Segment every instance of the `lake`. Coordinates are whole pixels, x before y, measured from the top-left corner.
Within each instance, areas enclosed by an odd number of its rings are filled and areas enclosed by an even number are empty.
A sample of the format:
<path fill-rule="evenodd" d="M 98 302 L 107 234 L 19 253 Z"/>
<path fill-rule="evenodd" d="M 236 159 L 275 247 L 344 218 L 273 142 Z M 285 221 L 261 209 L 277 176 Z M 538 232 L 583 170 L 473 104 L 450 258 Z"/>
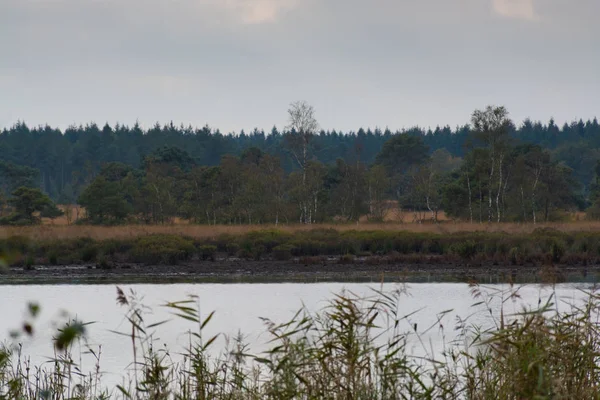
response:
<path fill-rule="evenodd" d="M 373 289 L 388 291 L 405 288 L 408 294 L 401 296 L 399 307 L 401 316 L 418 311 L 405 320 L 403 330 L 410 331 L 416 323 L 421 339 L 411 338 L 409 351 L 414 354 L 439 353 L 444 345 L 456 337 L 455 327 L 458 315 L 477 325 L 489 326 L 499 314 L 501 300 L 499 296 L 491 301 L 493 317 L 482 304 L 473 308 L 475 301 L 467 284 L 445 283 L 426 283 L 401 286 L 394 284 L 331 283 L 305 284 L 278 283 L 274 284 L 156 284 L 122 285 L 125 291 L 134 290 L 144 304 L 153 311 L 145 317 L 148 324 L 168 319 L 172 320 L 156 329 L 154 348 L 166 345 L 175 355 L 183 350 L 189 339 L 185 331 L 198 329 L 192 322 L 173 317 L 167 309 L 160 306 L 169 301 L 185 300 L 188 295 L 198 295 L 203 316 L 214 310 L 215 315 L 206 329 L 207 338 L 219 332 L 233 337 L 240 331 L 255 353 L 265 349 L 269 338 L 264 332 L 264 324 L 260 317 L 267 317 L 277 322 L 285 322 L 303 305 L 310 311 L 320 310 L 334 294 L 346 290 L 362 296 L 373 294 Z M 0 287 L 0 332 L 7 338 L 10 330 L 20 327 L 26 312 L 26 304 L 31 301 L 39 302 L 42 311 L 34 324 L 36 332 L 33 338 L 22 338 L 23 354 L 31 357 L 35 365 L 53 356 L 52 338 L 56 330 L 57 323 L 73 317 L 85 322 L 95 322 L 88 327 L 87 342 L 94 350 L 102 344 L 101 368 L 106 374 L 107 381 L 116 381 L 125 372 L 132 357 L 131 341 L 111 331 L 130 332 L 130 327 L 124 317 L 125 308 L 116 304 L 116 289 L 114 285 L 8 285 Z M 555 291 L 562 307 L 584 296 L 580 289 L 590 288 L 589 284 L 562 284 L 552 287 L 533 284 L 519 287 L 520 298 L 504 302 L 504 315 L 520 311 L 524 305 L 535 306 Z M 77 350 L 74 361 L 83 364 L 83 369 L 89 371 L 95 366 L 92 356 Z M 482 287 L 487 293 L 510 288 L 506 285 L 490 285 Z M 453 309 L 442 320 L 443 330 L 436 322 L 438 314 L 449 309 Z M 214 349 L 222 349 L 225 340 L 219 340 Z M 433 329 L 425 330 L 433 325 Z"/>

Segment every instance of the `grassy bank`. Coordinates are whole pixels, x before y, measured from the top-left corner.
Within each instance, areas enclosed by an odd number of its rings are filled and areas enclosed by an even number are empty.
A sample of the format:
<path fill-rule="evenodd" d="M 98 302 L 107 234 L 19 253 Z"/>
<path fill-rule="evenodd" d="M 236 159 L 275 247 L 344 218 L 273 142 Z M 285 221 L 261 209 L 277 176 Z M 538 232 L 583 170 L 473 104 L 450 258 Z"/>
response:
<path fill-rule="evenodd" d="M 215 233 L 204 237 L 153 233 L 129 237 L 103 238 L 84 237 L 60 238 L 25 236 L 11 236 L 0 239 L 0 247 L 5 265 L 32 267 L 36 265 L 67 265 L 83 263 L 95 263 L 102 267 L 109 268 L 116 263 L 136 263 L 158 265 L 173 265 L 186 262 L 209 262 L 226 257 L 253 260 L 294 260 L 306 264 L 321 264 L 325 257 L 335 257 L 340 264 L 353 264 L 359 257 L 363 262 L 375 265 L 407 262 L 412 263 L 446 263 L 467 262 L 472 265 L 487 263 L 509 265 L 596 264 L 600 259 L 600 232 L 571 232 L 539 227 L 531 232 L 516 233 L 496 232 L 464 232 L 446 233 L 379 230 L 343 230 L 321 229 L 291 231 L 268 229 L 236 233 Z"/>
<path fill-rule="evenodd" d="M 439 315 L 435 324 L 429 327 L 418 327 L 397 312 L 402 293 L 375 293 L 372 297 L 359 298 L 349 293 L 341 293 L 333 298 L 325 308 L 315 314 L 301 309 L 286 323 L 265 319 L 265 335 L 270 341 L 270 349 L 255 355 L 240 337 L 230 338 L 229 345 L 221 351 L 211 351 L 216 337 L 207 337 L 204 332 L 214 314 L 200 315 L 197 298 L 164 304 L 175 315 L 190 322 L 189 344 L 183 351 L 183 360 L 174 360 L 174 353 L 152 344 L 151 334 L 160 331 L 162 323 L 154 324 L 146 320 L 147 312 L 136 296 L 117 289 L 117 302 L 124 307 L 128 324 L 121 333 L 134 349 L 129 374 L 120 385 L 109 389 L 103 383 L 101 351 L 90 349 L 97 366 L 91 371 L 80 371 L 76 363 L 78 347 L 90 326 L 80 321 L 72 321 L 57 330 L 54 341 L 56 357 L 47 367 L 33 366 L 18 358 L 18 349 L 5 348 L 0 351 L 0 398 L 29 400 L 38 399 L 154 399 L 347 399 L 594 399 L 600 397 L 600 371 L 599 367 L 600 335 L 596 319 L 600 297 L 591 291 L 585 300 L 564 312 L 557 312 L 551 299 L 539 301 L 541 307 L 508 317 L 502 312 L 489 306 L 494 295 L 506 300 L 518 296 L 518 289 L 492 293 L 473 285 L 474 302 L 485 305 L 481 311 L 497 317 L 489 329 L 470 325 L 469 319 L 457 321 L 458 340 L 447 344 L 442 353 L 419 358 L 409 353 L 408 338 L 419 338 L 430 330 L 444 331 L 445 315 Z M 38 304 L 29 304 L 27 319 L 15 335 L 36 335 L 35 318 L 39 311 Z"/>

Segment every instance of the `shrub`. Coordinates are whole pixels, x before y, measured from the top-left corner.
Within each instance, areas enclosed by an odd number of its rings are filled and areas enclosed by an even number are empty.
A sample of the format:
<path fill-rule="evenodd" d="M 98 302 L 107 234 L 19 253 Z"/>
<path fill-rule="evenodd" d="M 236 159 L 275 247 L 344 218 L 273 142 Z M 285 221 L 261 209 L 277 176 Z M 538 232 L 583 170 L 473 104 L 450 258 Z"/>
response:
<path fill-rule="evenodd" d="M 455 254 L 466 260 L 472 259 L 476 255 L 478 250 L 477 245 L 473 240 L 468 240 L 451 244 L 450 249 L 451 253 Z"/>
<path fill-rule="evenodd" d="M 553 262 L 560 262 L 565 253 L 565 247 L 564 243 L 558 240 L 553 240 L 551 244 L 550 253 Z"/>
<path fill-rule="evenodd" d="M 114 256 L 116 254 L 125 254 L 130 251 L 133 246 L 133 244 L 130 240 L 126 239 L 108 239 L 101 242 L 100 245 L 101 251 L 105 254 L 110 256 Z"/>
<path fill-rule="evenodd" d="M 296 240 L 291 243 L 294 248 L 292 254 L 300 256 L 315 256 L 323 254 L 322 247 L 321 243 L 313 240 L 305 239 L 299 239 L 301 240 Z"/>
<path fill-rule="evenodd" d="M 35 265 L 35 261 L 33 257 L 29 255 L 29 256 L 26 257 L 24 265 L 24 269 L 28 271 L 30 271 L 35 270 L 34 263 Z"/>
<path fill-rule="evenodd" d="M 293 253 L 296 249 L 293 245 L 289 244 L 284 244 L 274 247 L 272 253 L 274 258 L 281 261 L 290 260 L 292 256 L 292 251 Z"/>
<path fill-rule="evenodd" d="M 229 243 L 226 245 L 226 249 L 228 256 L 236 256 L 240 250 L 240 247 L 238 243 L 232 242 L 233 243 Z"/>
<path fill-rule="evenodd" d="M 48 263 L 51 265 L 57 265 L 58 263 L 58 257 L 57 253 L 53 251 L 48 254 Z"/>
<path fill-rule="evenodd" d="M 266 252 L 266 247 L 263 245 L 258 245 L 254 247 L 252 254 L 253 257 L 252 258 L 257 261 L 261 259 L 261 258 Z"/>
<path fill-rule="evenodd" d="M 113 268 L 113 266 L 108 260 L 106 256 L 102 255 L 98 257 L 98 262 L 97 267 L 104 270 L 109 270 Z"/>
<path fill-rule="evenodd" d="M 140 262 L 148 264 L 176 264 L 181 261 L 189 259 L 194 253 L 196 249 L 191 239 L 173 235 L 148 235 L 150 236 L 141 237 L 136 240 L 129 254 L 129 258 L 131 262 Z"/>
<path fill-rule="evenodd" d="M 8 251 L 14 252 L 25 253 L 31 249 L 33 244 L 32 240 L 26 237 L 22 236 L 11 236 L 6 239 L 6 247 Z"/>
<path fill-rule="evenodd" d="M 436 239 L 427 239 L 423 244 L 422 248 L 422 252 L 424 253 L 431 254 L 443 254 L 444 250 L 440 240 Z"/>
<path fill-rule="evenodd" d="M 199 251 L 200 256 L 202 260 L 206 260 L 215 261 L 217 252 L 217 247 L 213 245 L 202 245 L 204 246 L 200 246 Z"/>
<path fill-rule="evenodd" d="M 516 247 L 514 247 L 510 249 L 509 254 L 509 258 L 512 265 L 517 265 L 521 259 L 519 249 Z"/>
<path fill-rule="evenodd" d="M 80 253 L 81 260 L 84 262 L 91 262 L 95 260 L 98 254 L 98 249 L 97 245 L 93 244 L 89 244 L 82 249 Z"/>

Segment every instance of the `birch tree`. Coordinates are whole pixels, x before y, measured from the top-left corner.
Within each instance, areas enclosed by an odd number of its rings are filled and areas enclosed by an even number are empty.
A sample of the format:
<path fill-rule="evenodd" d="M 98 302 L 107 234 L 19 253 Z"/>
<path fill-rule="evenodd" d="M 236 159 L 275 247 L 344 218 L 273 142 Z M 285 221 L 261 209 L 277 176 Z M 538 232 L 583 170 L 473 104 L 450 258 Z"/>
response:
<path fill-rule="evenodd" d="M 489 106 L 484 110 L 475 110 L 472 116 L 471 120 L 476 137 L 480 139 L 487 147 L 489 151 L 488 207 L 488 222 L 491 222 L 494 213 L 493 208 L 494 198 L 495 200 L 497 222 L 501 221 L 500 199 L 503 188 L 504 178 L 504 164 L 508 149 L 509 130 L 512 125 L 511 121 L 508 117 L 509 113 L 504 106 L 498 107 Z M 495 193 L 492 192 L 496 189 Z"/>
<path fill-rule="evenodd" d="M 288 113 L 289 124 L 287 128 L 289 132 L 286 136 L 288 148 L 294 160 L 298 165 L 301 171 L 302 181 L 302 190 L 305 192 L 302 198 L 307 199 L 311 197 L 307 187 L 307 169 L 310 158 L 309 149 L 309 144 L 311 139 L 318 129 L 318 123 L 315 117 L 315 109 L 305 101 L 299 101 L 291 104 Z M 310 204 L 305 201 L 300 206 L 302 214 L 300 219 L 302 223 L 311 223 L 312 218 L 309 215 Z"/>

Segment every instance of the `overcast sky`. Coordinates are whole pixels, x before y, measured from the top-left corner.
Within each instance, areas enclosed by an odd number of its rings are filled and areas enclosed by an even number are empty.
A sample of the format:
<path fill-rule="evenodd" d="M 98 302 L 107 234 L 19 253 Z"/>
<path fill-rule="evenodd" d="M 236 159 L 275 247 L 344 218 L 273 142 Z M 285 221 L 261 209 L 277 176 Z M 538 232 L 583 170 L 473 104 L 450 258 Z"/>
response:
<path fill-rule="evenodd" d="M 545 121 L 552 117 L 559 121 L 600 116 L 600 0 L 0 0 L 0 128 L 24 119 L 29 125 L 48 124 L 61 127 L 90 121 L 133 124 L 138 119 L 145 127 L 157 121 L 216 127 L 225 132 L 285 125 L 288 104 L 303 99 L 314 105 L 321 128 L 327 129 L 356 130 L 360 127 L 389 127 L 393 129 L 415 126 L 457 125 L 467 123 L 472 110 L 491 104 L 505 105 L 517 123 L 528 117 Z"/>

